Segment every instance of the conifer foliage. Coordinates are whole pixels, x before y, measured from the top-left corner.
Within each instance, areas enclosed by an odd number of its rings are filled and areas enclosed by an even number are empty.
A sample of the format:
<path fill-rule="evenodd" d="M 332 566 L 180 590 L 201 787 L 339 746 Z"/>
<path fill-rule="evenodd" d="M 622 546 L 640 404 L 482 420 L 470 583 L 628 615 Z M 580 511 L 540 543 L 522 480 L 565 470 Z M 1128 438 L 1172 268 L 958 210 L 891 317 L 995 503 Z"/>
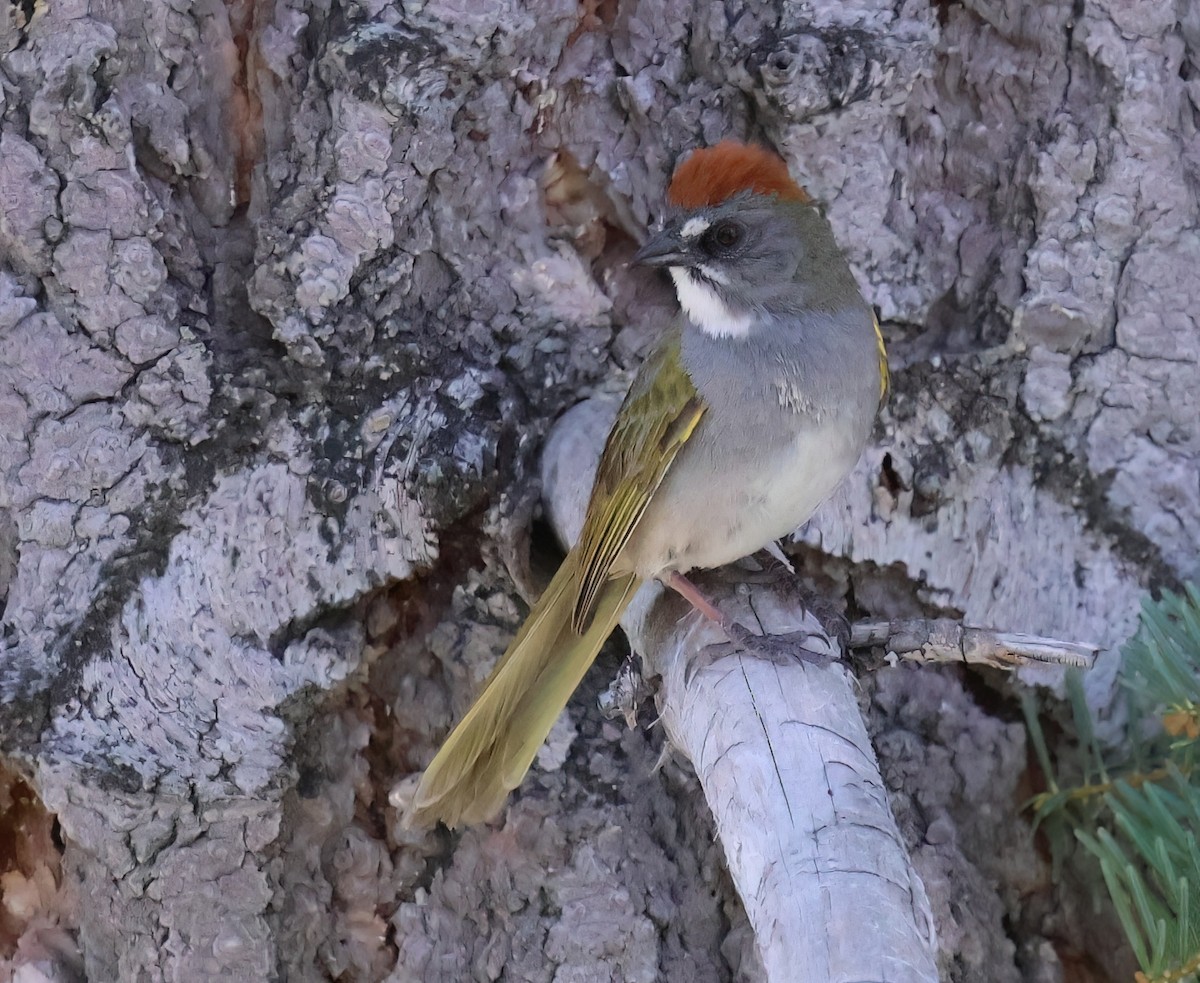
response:
<path fill-rule="evenodd" d="M 1025 706 L 1031 737 L 1050 787 L 1032 802 L 1038 821 L 1051 839 L 1056 858 L 1063 856 L 1064 837 L 1073 835 L 1097 861 L 1140 968 L 1136 983 L 1191 983 L 1200 979 L 1200 772 L 1196 766 L 1200 747 L 1200 590 L 1192 584 L 1181 594 L 1167 593 L 1159 600 L 1145 602 L 1139 633 L 1125 646 L 1120 681 L 1128 707 L 1127 740 L 1121 748 L 1100 747 L 1077 675 L 1068 684 L 1080 753 L 1062 756 L 1052 765 L 1045 733 L 1029 699 Z"/>

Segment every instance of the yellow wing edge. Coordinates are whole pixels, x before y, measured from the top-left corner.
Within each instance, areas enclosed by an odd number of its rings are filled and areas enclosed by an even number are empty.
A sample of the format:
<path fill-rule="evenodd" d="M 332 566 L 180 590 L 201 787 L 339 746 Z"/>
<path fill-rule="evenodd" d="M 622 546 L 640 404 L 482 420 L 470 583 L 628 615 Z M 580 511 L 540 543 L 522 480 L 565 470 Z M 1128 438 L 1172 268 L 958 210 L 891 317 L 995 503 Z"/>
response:
<path fill-rule="evenodd" d="M 872 320 L 877 343 L 880 373 L 880 391 L 879 402 L 881 407 L 886 400 L 890 391 L 890 373 L 886 348 L 879 321 L 876 315 L 872 311 Z"/>

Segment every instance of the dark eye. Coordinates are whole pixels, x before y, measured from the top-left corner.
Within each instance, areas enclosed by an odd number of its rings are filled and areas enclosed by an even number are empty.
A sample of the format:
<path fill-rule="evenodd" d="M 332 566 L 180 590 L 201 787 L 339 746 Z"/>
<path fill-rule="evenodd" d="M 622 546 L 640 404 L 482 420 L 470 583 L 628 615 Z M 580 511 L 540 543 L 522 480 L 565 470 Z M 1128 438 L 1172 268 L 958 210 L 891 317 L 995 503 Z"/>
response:
<path fill-rule="evenodd" d="M 741 240 L 743 236 L 743 227 L 738 223 L 731 220 L 725 220 L 714 225 L 704 236 L 705 244 L 710 250 L 727 251 L 736 246 Z"/>

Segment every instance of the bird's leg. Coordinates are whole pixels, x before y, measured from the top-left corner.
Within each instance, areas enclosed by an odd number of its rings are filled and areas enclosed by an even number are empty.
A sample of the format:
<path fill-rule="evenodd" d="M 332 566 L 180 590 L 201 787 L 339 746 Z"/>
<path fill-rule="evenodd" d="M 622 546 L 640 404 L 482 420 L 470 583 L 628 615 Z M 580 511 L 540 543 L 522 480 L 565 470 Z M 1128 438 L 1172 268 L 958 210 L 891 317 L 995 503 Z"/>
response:
<path fill-rule="evenodd" d="M 730 645 L 707 646 L 703 660 L 708 663 L 733 652 L 745 652 L 761 656 L 779 664 L 790 664 L 798 659 L 821 666 L 827 665 L 833 660 L 829 654 L 808 648 L 805 643 L 819 634 L 802 630 L 782 635 L 763 635 L 755 634 L 720 610 L 689 580 L 678 572 L 672 572 L 660 578 L 664 584 L 678 593 L 696 610 L 718 626 L 730 641 Z"/>
<path fill-rule="evenodd" d="M 697 611 L 722 628 L 731 640 L 735 640 L 729 629 L 736 624 L 722 612 L 689 580 L 679 572 L 673 571 L 661 579 L 665 585 L 676 591 L 680 595 Z"/>

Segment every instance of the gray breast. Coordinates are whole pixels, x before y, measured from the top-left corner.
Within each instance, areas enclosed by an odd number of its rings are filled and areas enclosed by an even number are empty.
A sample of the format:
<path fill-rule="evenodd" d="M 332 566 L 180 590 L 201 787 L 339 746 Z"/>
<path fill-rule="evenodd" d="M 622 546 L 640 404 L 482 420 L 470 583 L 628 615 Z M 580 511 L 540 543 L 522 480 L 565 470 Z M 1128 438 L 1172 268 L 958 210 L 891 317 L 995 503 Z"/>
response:
<path fill-rule="evenodd" d="M 708 409 L 696 432 L 682 449 L 638 527 L 623 564 L 649 576 L 671 569 L 718 566 L 757 550 L 801 525 L 853 467 L 870 433 L 879 398 L 878 363 L 870 315 L 855 311 L 855 320 L 829 317 L 810 319 L 803 331 L 771 331 L 747 340 L 711 339 L 697 331 L 684 331 L 683 359 Z"/>

